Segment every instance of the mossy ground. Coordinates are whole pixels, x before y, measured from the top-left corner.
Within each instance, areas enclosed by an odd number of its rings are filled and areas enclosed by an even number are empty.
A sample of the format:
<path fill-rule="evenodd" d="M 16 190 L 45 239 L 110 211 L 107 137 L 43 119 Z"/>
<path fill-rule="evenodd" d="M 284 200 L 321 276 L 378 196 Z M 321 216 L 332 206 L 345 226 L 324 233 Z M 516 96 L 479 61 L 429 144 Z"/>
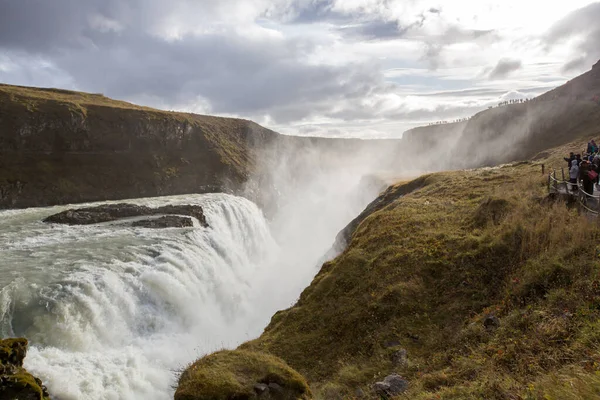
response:
<path fill-rule="evenodd" d="M 23 338 L 11 339 L 6 339 L 0 340 L 0 399 L 4 399 L 11 400 L 15 399 L 34 400 L 49 400 L 41 381 L 30 374 L 22 367 L 28 344 L 27 340 Z"/>
<path fill-rule="evenodd" d="M 177 400 L 209 400 L 251 399 L 257 397 L 253 386 L 259 383 L 275 383 L 281 386 L 286 393 L 285 398 L 294 399 L 308 399 L 312 396 L 308 385 L 303 377 L 288 366 L 281 360 L 273 356 L 262 353 L 258 353 L 247 351 L 238 350 L 234 351 L 221 351 L 205 357 L 199 360 L 187 368 L 180 378 L 175 398 Z"/>
<path fill-rule="evenodd" d="M 275 354 L 309 379 L 316 398 L 353 398 L 358 387 L 373 398 L 370 384 L 395 371 L 410 380 L 410 388 L 404 397 L 414 399 L 600 399 L 600 224 L 561 204 L 544 202 L 546 176 L 541 174 L 541 163 L 559 163 L 563 148 L 535 163 L 520 163 L 496 168 L 434 174 L 425 178 L 424 186 L 373 213 L 357 227 L 346 250 L 333 261 L 326 263 L 294 307 L 276 314 L 261 337 L 240 347 Z M 399 348 L 408 349 L 408 364 L 398 367 L 392 365 L 391 354 Z M 487 315 L 498 317 L 499 327 L 486 329 L 483 322 Z"/>

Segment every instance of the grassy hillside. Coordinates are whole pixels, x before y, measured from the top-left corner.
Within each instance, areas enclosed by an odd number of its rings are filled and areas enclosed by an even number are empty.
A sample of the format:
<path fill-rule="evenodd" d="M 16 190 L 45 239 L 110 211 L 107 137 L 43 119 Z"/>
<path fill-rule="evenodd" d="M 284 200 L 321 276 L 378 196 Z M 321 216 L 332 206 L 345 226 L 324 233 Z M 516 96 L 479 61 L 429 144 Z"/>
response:
<path fill-rule="evenodd" d="M 420 127 L 406 132 L 406 143 L 414 143 L 417 151 L 416 163 L 425 153 L 438 155 L 436 159 L 446 160 L 445 168 L 461 168 L 495 164 L 529 158 L 543 150 L 568 143 L 578 138 L 600 136 L 600 105 L 594 98 L 600 95 L 600 65 L 596 64 L 591 70 L 540 96 L 525 103 L 512 104 L 481 111 L 465 122 Z"/>
<path fill-rule="evenodd" d="M 256 157 L 252 150 L 255 143 L 267 143 L 278 135 L 250 121 L 162 111 L 110 99 L 100 95 L 53 89 L 42 89 L 0 85 L 0 208 L 24 207 L 99 200 L 200 192 L 221 191 L 239 186 L 254 172 Z"/>
<path fill-rule="evenodd" d="M 536 163 L 526 162 L 492 168 L 433 174 L 391 188 L 364 219 L 349 231 L 349 245 L 339 257 L 325 264 L 294 307 L 276 314 L 262 336 L 240 348 L 275 355 L 306 377 L 316 398 L 334 399 L 362 397 L 376 398 L 370 385 L 395 371 L 408 380 L 410 389 L 399 398 L 424 399 L 600 399 L 600 262 L 600 225 L 559 203 L 548 202 L 540 163 L 560 163 L 563 152 L 568 148 L 579 149 L 584 141 L 548 153 Z M 407 359 L 397 361 L 398 350 L 406 350 Z"/>

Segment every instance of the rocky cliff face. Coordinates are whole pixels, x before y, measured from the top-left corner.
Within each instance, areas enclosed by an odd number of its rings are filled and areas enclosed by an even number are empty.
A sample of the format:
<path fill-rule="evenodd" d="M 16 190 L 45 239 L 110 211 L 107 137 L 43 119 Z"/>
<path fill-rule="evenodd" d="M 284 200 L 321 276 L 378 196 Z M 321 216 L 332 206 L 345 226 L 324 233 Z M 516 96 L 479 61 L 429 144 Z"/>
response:
<path fill-rule="evenodd" d="M 26 207 L 100 200 L 202 192 L 223 191 L 244 181 L 252 170 L 255 160 L 250 151 L 257 143 L 268 143 L 276 134 L 249 121 L 159 111 L 110 100 L 102 96 L 52 90 L 34 89 L 0 85 L 0 208 Z"/>
<path fill-rule="evenodd" d="M 338 162 L 343 155 L 350 165 L 359 154 L 381 154 L 381 150 L 390 148 L 391 142 L 398 146 L 399 141 L 367 141 L 284 136 L 246 120 L 161 111 L 109 99 L 101 95 L 50 89 L 41 89 L 0 85 L 0 208 L 13 208 L 192 193 L 239 191 L 251 176 L 257 177 L 282 162 L 284 153 L 290 155 L 318 150 L 320 155 L 312 158 L 322 166 Z M 257 187 L 273 184 L 267 178 L 258 182 Z M 287 165 L 297 161 L 285 158 Z"/>

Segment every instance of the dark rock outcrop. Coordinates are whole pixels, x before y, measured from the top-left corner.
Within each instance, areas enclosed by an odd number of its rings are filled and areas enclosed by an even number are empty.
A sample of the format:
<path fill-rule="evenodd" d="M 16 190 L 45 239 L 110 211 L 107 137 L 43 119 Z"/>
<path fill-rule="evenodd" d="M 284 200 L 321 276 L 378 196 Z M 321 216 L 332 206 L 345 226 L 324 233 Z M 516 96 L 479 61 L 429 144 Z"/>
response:
<path fill-rule="evenodd" d="M 132 223 L 132 227 L 138 227 L 158 229 L 159 228 L 176 228 L 193 227 L 193 221 L 188 217 L 177 216 L 173 215 L 165 216 L 159 218 L 136 221 Z"/>
<path fill-rule="evenodd" d="M 67 210 L 50 216 L 42 221 L 46 223 L 55 223 L 73 225 L 86 225 L 119 220 L 119 219 L 143 216 L 166 215 L 178 215 L 196 218 L 202 226 L 207 227 L 208 225 L 201 206 L 195 205 L 172 205 L 153 208 L 133 204 L 123 203 L 117 204 L 110 204 L 93 207 Z M 160 224 L 164 224 L 166 228 L 168 224 L 181 224 L 184 226 L 191 226 L 182 219 L 170 219 L 163 219 L 159 222 L 151 223 L 151 221 L 137 221 L 133 224 L 141 223 L 137 226 L 161 227 Z"/>
<path fill-rule="evenodd" d="M 490 315 L 486 315 L 486 316 L 483 321 L 483 324 L 485 328 L 489 331 L 496 330 L 500 325 L 500 321 L 495 315 L 491 314 Z"/>
<path fill-rule="evenodd" d="M 396 374 L 388 375 L 382 382 L 377 382 L 373 385 L 373 389 L 376 393 L 378 395 L 384 398 L 387 398 L 399 395 L 406 391 L 408 388 L 408 381 Z"/>
<path fill-rule="evenodd" d="M 38 400 L 49 400 L 49 396 L 46 388 L 42 383 L 40 379 L 36 378 L 27 372 L 22 366 L 27 351 L 28 341 L 22 337 L 18 339 L 8 339 L 0 340 L 0 399 Z"/>

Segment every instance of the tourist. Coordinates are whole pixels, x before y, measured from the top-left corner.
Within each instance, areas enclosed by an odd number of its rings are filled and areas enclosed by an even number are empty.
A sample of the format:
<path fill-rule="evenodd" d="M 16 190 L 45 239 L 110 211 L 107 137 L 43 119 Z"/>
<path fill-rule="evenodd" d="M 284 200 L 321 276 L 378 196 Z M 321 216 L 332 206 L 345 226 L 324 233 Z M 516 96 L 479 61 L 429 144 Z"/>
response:
<path fill-rule="evenodd" d="M 568 168 L 571 168 L 572 164 L 572 161 L 576 159 L 575 158 L 574 152 L 570 152 L 570 154 L 568 158 L 564 158 L 564 159 L 568 164 Z"/>
<path fill-rule="evenodd" d="M 579 166 L 577 160 L 571 160 L 570 177 L 571 188 L 574 193 L 577 189 L 577 181 L 579 174 Z"/>
<path fill-rule="evenodd" d="M 598 147 L 594 140 L 591 140 L 592 148 L 592 152 L 590 153 L 594 154 L 598 152 Z"/>
<path fill-rule="evenodd" d="M 578 166 L 580 166 L 582 161 L 581 156 L 581 154 L 577 154 L 576 157 L 576 161 L 577 159 Z"/>
<path fill-rule="evenodd" d="M 593 187 L 594 181 L 597 176 L 594 172 L 593 180 L 589 172 L 592 171 L 590 167 L 590 163 L 586 161 L 582 161 L 579 167 L 579 178 L 582 184 L 584 192 L 588 195 L 593 195 Z"/>

